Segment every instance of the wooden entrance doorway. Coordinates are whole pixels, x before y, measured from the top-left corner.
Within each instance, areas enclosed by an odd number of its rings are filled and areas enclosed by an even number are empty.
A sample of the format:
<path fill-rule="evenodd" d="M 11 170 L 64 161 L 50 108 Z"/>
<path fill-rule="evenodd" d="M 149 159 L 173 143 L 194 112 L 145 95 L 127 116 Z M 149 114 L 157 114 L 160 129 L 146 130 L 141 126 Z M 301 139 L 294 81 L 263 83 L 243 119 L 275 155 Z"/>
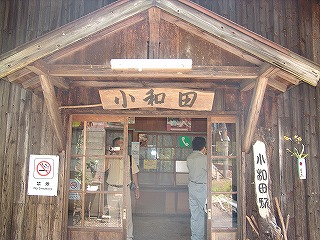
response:
<path fill-rule="evenodd" d="M 124 155 L 124 166 L 129 163 L 127 158 L 136 142 L 139 147 L 138 156 L 134 159 L 139 168 L 140 200 L 132 200 L 132 208 L 134 219 L 142 220 L 148 218 L 156 222 L 163 217 L 180 217 L 185 220 L 189 218 L 188 193 L 188 173 L 186 169 L 186 157 L 192 152 L 191 141 L 194 136 L 204 136 L 207 140 L 208 146 L 212 146 L 208 152 L 208 181 L 209 185 L 208 200 L 211 204 L 208 208 L 208 220 L 207 231 L 208 239 L 218 239 L 226 235 L 230 239 L 237 239 L 239 218 L 238 211 L 238 169 L 239 156 L 238 152 L 239 144 L 238 120 L 235 116 L 202 118 L 140 117 L 125 117 L 94 115 L 74 115 L 71 119 L 69 136 L 70 150 L 69 158 L 70 162 L 69 219 L 68 232 L 69 239 L 81 239 L 91 237 L 98 239 L 125 239 L 126 233 L 126 219 L 123 215 L 126 205 L 119 212 L 118 225 L 114 224 L 115 219 L 108 214 L 108 192 L 105 188 L 104 164 L 108 156 L 107 152 L 113 138 L 120 135 L 125 139 L 127 151 Z M 172 120 L 187 121 L 185 129 L 174 128 Z M 143 226 L 137 220 L 134 233 L 138 236 Z M 125 192 L 117 192 L 124 200 L 127 196 Z M 86 175 L 79 174 L 79 170 Z"/>

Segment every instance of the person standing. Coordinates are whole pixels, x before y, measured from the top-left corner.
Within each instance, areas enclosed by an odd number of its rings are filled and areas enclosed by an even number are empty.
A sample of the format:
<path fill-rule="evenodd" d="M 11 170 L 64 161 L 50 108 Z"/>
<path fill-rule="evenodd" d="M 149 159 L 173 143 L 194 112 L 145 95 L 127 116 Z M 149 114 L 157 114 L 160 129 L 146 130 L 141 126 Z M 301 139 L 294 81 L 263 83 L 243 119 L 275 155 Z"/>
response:
<path fill-rule="evenodd" d="M 108 178 L 107 176 L 106 182 L 108 191 L 123 191 L 123 187 L 126 192 L 126 199 L 127 231 L 127 240 L 133 239 L 133 230 L 132 213 L 131 200 L 130 187 L 131 179 L 129 175 L 123 180 L 123 158 L 110 158 L 107 164 Z M 123 207 L 122 195 L 116 194 L 108 194 L 108 204 L 110 208 L 109 211 L 110 217 L 121 220 L 122 215 L 120 211 L 122 211 Z M 137 175 L 139 171 L 138 167 L 132 158 L 132 180 L 135 186 L 135 197 L 137 200 L 140 196 L 138 180 L 138 176 Z M 118 137 L 113 140 L 113 148 L 112 155 L 123 155 L 123 138 Z M 129 167 L 127 173 L 130 174 Z"/>
<path fill-rule="evenodd" d="M 192 142 L 193 151 L 187 158 L 187 165 L 189 172 L 189 182 L 188 186 L 189 190 L 189 204 L 191 215 L 190 224 L 191 222 L 191 240 L 205 240 L 205 227 L 206 219 L 205 208 L 207 196 L 207 165 L 206 146 L 206 142 L 205 138 L 201 137 L 195 137 Z"/>

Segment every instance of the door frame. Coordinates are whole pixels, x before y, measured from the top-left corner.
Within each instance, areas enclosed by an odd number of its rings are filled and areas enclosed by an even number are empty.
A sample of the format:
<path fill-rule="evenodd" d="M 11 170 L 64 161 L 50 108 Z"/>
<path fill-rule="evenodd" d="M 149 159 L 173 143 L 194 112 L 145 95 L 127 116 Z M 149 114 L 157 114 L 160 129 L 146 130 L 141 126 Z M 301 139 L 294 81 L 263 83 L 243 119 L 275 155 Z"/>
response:
<path fill-rule="evenodd" d="M 212 146 L 212 123 L 236 123 L 237 153 L 237 177 L 238 189 L 237 193 L 238 213 L 238 225 L 237 234 L 240 239 L 245 239 L 246 232 L 245 205 L 245 171 L 244 156 L 241 152 L 240 125 L 240 117 L 237 115 L 223 115 L 217 114 L 195 115 L 189 115 L 186 111 L 186 114 L 177 116 L 176 114 L 167 114 L 164 116 L 150 116 L 135 114 L 130 115 L 128 114 L 124 115 L 88 114 L 74 114 L 70 115 L 68 129 L 68 135 L 66 159 L 67 159 L 66 178 L 66 182 L 69 182 L 71 144 L 72 122 L 75 121 L 103 121 L 124 122 L 124 138 L 125 150 L 124 154 L 128 156 L 128 121 L 129 117 L 176 117 L 187 116 L 193 118 L 207 118 L 207 146 Z M 208 186 L 207 184 L 208 203 L 212 202 L 212 196 L 211 192 L 212 184 L 211 177 L 212 179 L 211 157 L 212 153 L 212 148 L 208 147 Z M 207 219 L 207 239 L 211 239 L 211 218 L 212 220 L 211 212 L 211 208 L 209 208 Z M 126 222 L 124 218 L 122 232 L 123 240 L 126 236 Z M 66 207 L 66 224 L 67 232 L 70 230 L 67 222 L 68 218 L 68 207 Z M 66 206 L 68 206 L 68 197 L 65 198 Z M 69 189 L 67 183 L 66 185 L 66 193 Z M 125 191 L 123 196 L 125 202 Z M 128 164 L 127 159 L 124 164 Z"/>
<path fill-rule="evenodd" d="M 208 150 L 207 155 L 208 159 L 207 192 L 207 202 L 210 203 L 212 202 L 212 191 L 211 193 L 212 185 L 212 147 L 208 147 L 213 145 L 212 139 L 212 135 L 213 131 L 212 124 L 215 123 L 231 123 L 235 124 L 236 128 L 236 149 L 237 157 L 235 161 L 237 161 L 237 213 L 237 235 L 239 239 L 246 239 L 246 230 L 245 195 L 245 173 L 244 154 L 241 153 L 240 122 L 240 117 L 237 115 L 215 115 L 213 114 L 207 117 L 207 142 Z M 211 229 L 212 223 L 212 211 L 211 207 L 208 207 L 207 224 L 207 240 L 212 239 L 212 233 Z"/>
<path fill-rule="evenodd" d="M 85 122 L 119 122 L 123 123 L 123 129 L 124 149 L 123 153 L 124 157 L 124 163 L 123 180 L 127 175 L 127 170 L 129 166 L 128 151 L 128 116 L 111 115 L 101 114 L 70 114 L 69 117 L 67 136 L 66 159 L 66 172 L 65 176 L 66 183 L 69 183 L 70 175 L 71 144 L 72 138 L 72 123 L 76 121 Z M 125 214 L 122 215 L 122 228 L 121 233 L 116 229 L 112 231 L 106 231 L 106 229 L 100 228 L 74 227 L 70 227 L 68 223 L 69 214 L 68 211 L 69 200 L 68 196 L 69 190 L 69 184 L 65 184 L 65 192 L 68 194 L 65 194 L 65 225 L 66 229 L 67 239 L 74 239 L 78 237 L 72 238 L 73 234 L 76 236 L 80 236 L 83 234 L 89 234 L 96 235 L 95 231 L 96 232 L 105 232 L 103 233 L 111 232 L 117 236 L 121 234 L 121 239 L 126 240 L 126 235 L 127 224 Z M 126 192 L 124 187 L 122 193 L 124 204 L 122 210 L 124 214 L 126 211 Z"/>

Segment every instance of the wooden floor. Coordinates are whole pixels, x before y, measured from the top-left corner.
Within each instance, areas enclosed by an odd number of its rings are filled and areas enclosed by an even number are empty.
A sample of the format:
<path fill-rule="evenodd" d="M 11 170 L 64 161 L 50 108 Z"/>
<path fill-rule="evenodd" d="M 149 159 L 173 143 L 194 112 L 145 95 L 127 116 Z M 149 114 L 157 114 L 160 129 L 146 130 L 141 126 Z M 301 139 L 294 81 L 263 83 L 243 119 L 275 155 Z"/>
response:
<path fill-rule="evenodd" d="M 154 239 L 159 240 L 189 240 L 191 236 L 190 225 L 190 215 L 172 215 L 166 216 L 160 215 L 162 216 L 146 215 L 133 215 L 134 233 L 134 240 L 150 240 Z"/>

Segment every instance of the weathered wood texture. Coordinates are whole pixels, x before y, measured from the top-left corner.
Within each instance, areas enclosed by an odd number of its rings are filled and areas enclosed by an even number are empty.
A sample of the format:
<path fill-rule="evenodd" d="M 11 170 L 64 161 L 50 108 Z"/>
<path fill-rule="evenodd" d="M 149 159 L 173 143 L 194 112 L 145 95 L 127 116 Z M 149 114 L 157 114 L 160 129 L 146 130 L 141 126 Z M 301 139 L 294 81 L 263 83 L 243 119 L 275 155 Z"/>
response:
<path fill-rule="evenodd" d="M 55 141 L 53 137 L 53 132 L 47 111 L 43 106 L 43 100 L 30 92 L 23 89 L 20 86 L 0 80 L 0 136 L 0 189 L 1 193 L 0 202 L 0 210 L 1 214 L 0 223 L 0 239 L 61 239 L 63 219 L 62 217 L 63 201 L 63 188 L 62 180 L 64 177 L 64 160 L 62 157 L 59 172 L 59 197 L 48 197 L 28 196 L 27 191 L 29 156 L 31 154 L 58 154 Z"/>
<path fill-rule="evenodd" d="M 294 0 L 290 1 L 280 0 L 274 0 L 270 1 L 262 0 L 255 1 L 247 0 L 219 0 L 215 1 L 199 0 L 192 1 L 207 8 L 271 40 L 299 54 L 317 62 L 320 62 L 319 51 L 320 46 L 319 39 L 320 31 L 318 27 L 319 23 L 320 6 L 318 0 Z M 112 0 L 94 0 L 90 1 L 80 0 L 23 0 L 11 1 L 5 0 L 0 2 L 0 28 L 1 32 L 0 43 L 0 52 L 4 53 L 20 45 L 43 35 L 56 28 L 81 17 L 91 12 L 116 1 Z M 156 13 L 149 13 L 155 17 Z"/>
<path fill-rule="evenodd" d="M 48 112 L 44 106 L 42 98 L 5 81 L 0 81 L 0 210 L 0 239 L 64 239 L 65 222 L 63 218 L 64 200 L 64 165 L 62 160 L 60 165 L 59 188 L 59 198 L 26 196 L 29 154 L 57 154 L 57 149 L 50 123 Z M 319 174 L 320 170 L 319 158 L 320 108 L 320 87 L 311 87 L 304 84 L 278 96 L 266 96 L 263 105 L 258 122 L 258 126 L 265 129 L 267 142 L 271 146 L 270 161 L 273 196 L 279 197 L 282 213 L 285 218 L 290 215 L 288 239 L 316 240 L 320 234 Z M 214 1 L 202 0 L 193 1 L 311 60 L 320 63 L 320 5 L 318 0 L 255 0 L 218 0 Z M 98 0 L 2 0 L 0 4 L 0 52 L 4 53 L 18 46 L 114 1 Z M 284 152 L 287 146 L 283 141 L 283 135 L 292 136 L 296 134 L 302 137 L 309 155 L 307 159 L 307 180 L 298 180 L 297 175 L 297 168 L 295 160 Z M 250 106 L 250 96 L 245 92 L 240 99 L 229 89 L 222 89 L 215 93 L 214 110 L 220 112 L 243 110 L 244 123 Z M 91 89 L 78 88 L 65 95 L 63 91 L 58 93 L 58 100 L 68 105 L 79 104 L 99 103 L 98 93 Z M 252 153 L 246 155 L 246 196 L 247 206 L 254 206 L 253 199 L 254 193 L 253 184 Z M 172 39 L 170 51 L 165 53 L 177 57 L 179 52 L 174 41 L 188 35 L 176 36 L 176 32 L 170 32 Z M 162 57 L 159 51 L 160 46 L 154 45 L 155 39 L 151 39 L 153 44 L 151 55 Z M 130 52 L 131 47 L 127 52 L 118 54 L 128 57 L 139 54 Z M 255 214 L 254 208 L 247 208 L 247 215 Z M 247 227 L 248 238 L 253 239 L 252 231 Z M 25 84 L 39 84 L 39 80 L 35 79 Z M 154 116 L 161 116 L 160 112 L 154 112 Z M 235 105 L 241 99 L 242 106 Z M 106 56 L 96 55 L 100 60 Z M 150 13 L 156 19 L 157 13 Z M 167 29 L 161 29 L 163 34 Z M 149 36 L 143 36 L 145 40 Z"/>
<path fill-rule="evenodd" d="M 319 88 L 311 88 L 305 85 L 302 85 L 291 90 L 279 98 L 278 105 L 284 111 L 279 111 L 279 125 L 280 129 L 279 136 L 283 137 L 284 135 L 291 136 L 297 135 L 301 136 L 306 147 L 306 151 L 309 155 L 307 158 L 307 180 L 299 180 L 297 176 L 297 164 L 296 159 L 285 153 L 285 148 L 290 147 L 287 143 L 280 143 L 280 152 L 283 156 L 279 158 L 280 170 L 282 174 L 280 179 L 282 187 L 280 197 L 284 214 L 290 214 L 291 219 L 294 224 L 289 232 L 288 239 L 317 239 L 320 233 L 319 228 L 319 215 L 320 210 L 319 199 L 319 177 L 320 167 L 318 159 L 319 157 L 319 107 L 317 102 L 319 102 Z"/>
<path fill-rule="evenodd" d="M 319 87 L 311 87 L 306 84 L 302 84 L 279 96 L 267 96 L 264 100 L 258 125 L 259 130 L 264 133 L 264 139 L 267 146 L 267 156 L 269 159 L 270 165 L 271 185 L 273 197 L 279 197 L 281 212 L 286 222 L 289 215 L 289 228 L 287 234 L 289 239 L 317 239 L 320 233 L 319 226 L 320 199 L 319 194 L 320 189 L 319 182 L 320 165 L 318 160 L 319 156 L 319 117 L 320 113 L 319 108 Z M 286 148 L 293 149 L 292 145 L 284 140 L 284 136 L 294 137 L 296 134 L 303 138 L 303 142 L 306 147 L 305 151 L 309 154 L 307 158 L 307 180 L 300 180 L 298 176 L 298 167 L 296 158 L 291 156 L 286 152 Z M 247 176 L 246 182 L 247 206 L 255 206 L 252 196 L 254 196 L 254 189 L 250 185 L 254 178 L 252 163 L 252 154 L 247 154 L 246 157 L 247 164 L 246 168 Z M 246 209 L 248 216 L 254 215 L 257 218 L 255 207 Z M 254 237 L 254 235 L 249 228 L 248 237 Z"/>

